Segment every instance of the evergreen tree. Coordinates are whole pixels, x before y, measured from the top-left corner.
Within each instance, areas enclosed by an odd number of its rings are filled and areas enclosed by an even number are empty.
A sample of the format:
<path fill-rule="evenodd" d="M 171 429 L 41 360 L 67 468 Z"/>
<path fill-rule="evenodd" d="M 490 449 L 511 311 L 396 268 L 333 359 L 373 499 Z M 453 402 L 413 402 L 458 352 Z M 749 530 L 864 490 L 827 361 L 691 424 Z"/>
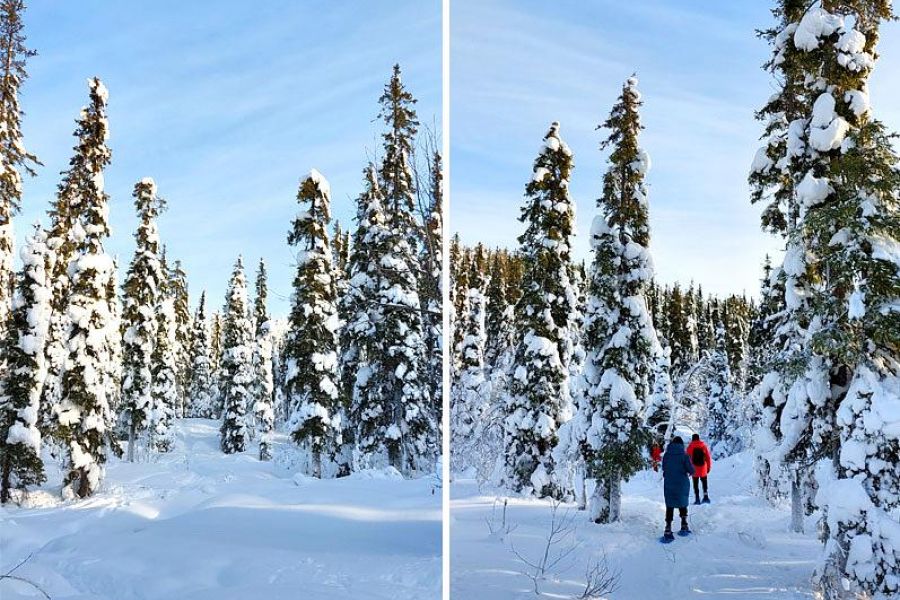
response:
<path fill-rule="evenodd" d="M 257 432 L 260 436 L 260 460 L 269 460 L 272 455 L 271 450 L 275 416 L 274 409 L 273 346 L 271 329 L 272 325 L 267 310 L 267 277 L 264 260 L 260 258 L 256 281 L 256 294 L 254 304 L 255 336 L 254 359 L 255 381 L 255 399 L 253 409 Z"/>
<path fill-rule="evenodd" d="M 602 127 L 612 131 L 600 148 L 612 148 L 603 182 L 603 194 L 598 203 L 601 213 L 595 218 L 594 229 L 595 258 L 586 323 L 585 345 L 588 355 L 585 371 L 585 396 L 579 401 L 578 420 L 587 474 L 597 480 L 591 508 L 592 519 L 599 524 L 618 521 L 621 501 L 621 483 L 644 466 L 643 452 L 649 441 L 649 434 L 643 426 L 643 413 L 650 399 L 650 380 L 660 348 L 645 302 L 646 289 L 653 277 L 652 261 L 649 251 L 648 201 L 645 182 L 650 157 L 639 147 L 638 137 L 642 128 L 639 113 L 642 104 L 636 78 L 630 77 L 624 85 L 620 97 Z"/>
<path fill-rule="evenodd" d="M 114 266 L 113 260 L 104 250 L 103 241 L 109 235 L 107 194 L 103 191 L 103 168 L 109 164 L 111 154 L 107 146 L 108 128 L 106 117 L 107 90 L 98 78 L 89 80 L 91 102 L 78 121 L 77 135 L 79 143 L 63 186 L 71 192 L 71 209 L 76 218 L 72 232 L 74 250 L 67 269 L 70 279 L 65 314 L 71 319 L 65 332 L 67 355 L 62 380 L 62 398 L 56 410 L 60 438 L 67 449 L 66 474 L 63 481 L 63 496 L 85 497 L 95 492 L 102 479 L 109 446 L 111 441 L 107 427 L 111 420 L 109 402 L 110 390 L 106 388 L 104 379 L 100 376 L 110 361 L 107 339 L 108 328 L 117 326 L 112 320 L 109 284 Z"/>
<path fill-rule="evenodd" d="M 10 490 L 41 483 L 46 479 L 40 454 L 41 436 L 37 428 L 37 416 L 45 370 L 44 345 L 49 325 L 51 291 L 46 269 L 48 252 L 45 242 L 45 235 L 37 226 L 35 233 L 22 249 L 20 254 L 23 264 L 4 349 L 7 359 L 7 369 L 4 373 L 0 403 L 0 474 L 0 503 L 6 503 L 10 498 Z"/>
<path fill-rule="evenodd" d="M 556 477 L 552 449 L 556 445 L 563 409 L 568 403 L 568 360 L 571 353 L 570 330 L 577 297 L 571 283 L 571 245 L 574 232 L 574 206 L 569 194 L 569 183 L 572 167 L 572 152 L 559 136 L 559 124 L 554 121 L 544 138 L 544 146 L 534 163 L 532 180 L 526 185 L 526 200 L 519 219 L 526 224 L 526 231 L 518 238 L 527 269 L 522 285 L 522 295 L 516 307 L 516 349 L 509 392 L 505 400 L 504 441 L 505 450 L 501 482 L 516 491 L 528 491 L 542 497 L 563 495 L 561 484 Z"/>
<path fill-rule="evenodd" d="M 782 404 L 777 448 L 767 456 L 771 465 L 785 464 L 784 456 L 818 459 L 816 503 L 824 509 L 825 554 L 815 576 L 816 591 L 829 600 L 851 596 L 890 597 L 900 589 L 900 568 L 896 554 L 887 549 L 897 546 L 896 520 L 891 517 L 900 504 L 900 478 L 895 467 L 900 456 L 899 438 L 884 426 L 884 404 L 900 385 L 900 324 L 897 311 L 881 310 L 900 299 L 900 260 L 889 249 L 900 241 L 900 220 L 896 192 L 900 184 L 897 156 L 891 146 L 892 137 L 872 114 L 868 100 L 867 80 L 874 65 L 880 22 L 893 17 L 888 0 L 821 1 L 802 7 L 785 4 L 778 6 L 786 21 L 785 34 L 774 41 L 785 57 L 775 69 L 802 87 L 800 94 L 807 99 L 789 130 L 788 151 L 797 157 L 787 167 L 796 222 L 788 222 L 787 249 L 784 259 L 786 314 L 778 330 L 791 344 L 771 377 L 765 377 L 762 385 L 772 396 L 785 398 L 766 411 L 770 421 Z"/>
<path fill-rule="evenodd" d="M 709 362 L 710 373 L 707 392 L 708 414 L 708 436 L 712 443 L 712 452 L 715 459 L 728 456 L 740 450 L 737 428 L 739 424 L 739 413 L 736 409 L 736 400 L 731 383 L 732 376 L 727 349 L 724 323 L 720 321 L 716 327 L 716 345 Z"/>
<path fill-rule="evenodd" d="M 129 433 L 128 460 L 133 462 L 135 449 L 140 435 L 149 428 L 152 408 L 152 391 L 154 384 L 151 357 L 156 347 L 158 322 L 157 313 L 161 300 L 160 296 L 165 277 L 159 256 L 160 248 L 156 219 L 166 203 L 157 196 L 156 183 L 150 178 L 144 178 L 134 186 L 135 205 L 140 223 L 135 233 L 136 250 L 128 270 L 123 288 L 124 301 L 122 317 L 123 333 L 123 352 L 122 413 Z"/>
<path fill-rule="evenodd" d="M 469 270 L 466 258 L 466 251 L 462 246 L 458 234 L 454 234 L 450 244 L 449 254 L 451 283 L 450 290 L 450 302 L 451 306 L 450 321 L 452 335 L 451 340 L 451 348 L 450 365 L 451 375 L 455 382 L 463 360 L 459 355 L 458 350 L 461 346 L 463 334 L 460 324 L 460 319 L 464 319 L 468 312 L 467 302 L 468 298 L 468 278 Z"/>
<path fill-rule="evenodd" d="M 174 447 L 174 421 L 178 412 L 179 400 L 177 378 L 178 369 L 177 358 L 177 316 L 175 308 L 175 294 L 168 281 L 164 281 L 161 291 L 161 298 L 157 311 L 156 341 L 150 358 L 152 378 L 150 417 L 149 421 L 151 446 L 158 452 L 168 452 Z"/>
<path fill-rule="evenodd" d="M 437 422 L 441 421 L 442 408 L 443 322 L 442 276 L 443 270 L 443 187 L 442 161 L 440 153 L 434 151 L 430 165 L 428 181 L 428 204 L 424 220 L 424 232 L 420 262 L 422 266 L 419 289 L 421 301 L 423 329 L 427 350 L 425 364 L 427 371 L 427 384 L 432 393 L 433 406 L 430 411 L 435 414 Z"/>
<path fill-rule="evenodd" d="M 348 292 L 340 301 L 340 311 L 343 316 L 342 344 L 340 374 L 345 406 L 349 405 L 349 420 L 345 427 L 344 438 L 348 443 L 354 439 L 361 459 L 380 454 L 383 448 L 384 432 L 389 424 L 386 403 L 374 392 L 371 364 L 378 352 L 374 323 L 380 319 L 381 308 L 377 301 L 380 283 L 379 270 L 375 257 L 382 255 L 386 234 L 381 191 L 373 165 L 369 165 L 365 172 L 365 189 L 357 199 L 356 229 L 349 258 L 349 271 L 350 279 Z"/>
<path fill-rule="evenodd" d="M 174 347 L 176 362 L 177 404 L 177 416 L 184 417 L 187 410 L 187 404 L 190 400 L 187 395 L 190 379 L 190 351 L 191 323 L 190 302 L 187 277 L 180 260 L 175 260 L 169 275 L 169 283 L 171 287 L 174 312 L 175 316 L 174 331 L 175 338 Z"/>
<path fill-rule="evenodd" d="M 782 236 L 786 243 L 785 260 L 779 270 L 785 306 L 776 321 L 777 350 L 768 370 L 753 393 L 760 410 L 760 427 L 757 433 L 758 470 L 763 493 L 770 498 L 779 497 L 780 482 L 789 478 L 792 490 L 792 529 L 802 532 L 803 498 L 801 483 L 807 473 L 799 466 L 811 463 L 809 419 L 803 415 L 802 401 L 787 403 L 792 382 L 798 382 L 797 391 L 801 391 L 803 385 L 799 380 L 806 354 L 806 329 L 809 323 L 807 306 L 811 272 L 807 269 L 805 252 L 801 239 L 800 207 L 796 198 L 796 189 L 806 169 L 804 129 L 811 102 L 804 90 L 804 54 L 793 42 L 798 23 L 808 8 L 806 3 L 795 0 L 780 0 L 772 11 L 778 22 L 777 26 L 761 32 L 773 47 L 772 58 L 763 66 L 781 86 L 757 114 L 757 118 L 765 123 L 764 144 L 758 151 L 751 167 L 752 202 L 768 201 L 762 216 L 762 229 Z"/>
<path fill-rule="evenodd" d="M 485 360 L 486 364 L 493 368 L 497 366 L 500 358 L 504 353 L 508 352 L 513 345 L 512 335 L 514 330 L 514 326 L 512 318 L 512 307 L 507 296 L 506 278 L 508 269 L 507 264 L 508 258 L 505 252 L 497 251 L 492 254 L 490 261 L 490 272 L 486 296 L 486 327 Z"/>
<path fill-rule="evenodd" d="M 486 336 L 484 288 L 486 284 L 486 255 L 483 247 L 480 243 L 475 250 L 468 280 L 471 286 L 468 292 L 469 299 L 467 303 L 468 313 L 460 325 L 464 331 L 459 353 L 462 359 L 461 369 L 458 380 L 451 388 L 451 449 L 451 467 L 458 472 L 467 467 L 466 460 L 471 453 L 471 445 L 477 441 L 477 429 L 489 395 L 486 383 L 484 356 Z"/>
<path fill-rule="evenodd" d="M 399 66 L 395 65 L 392 76 L 379 101 L 381 105 L 380 117 L 385 121 L 384 156 L 379 173 L 385 212 L 385 238 L 381 253 L 371 258 L 377 264 L 379 284 L 377 302 L 380 306 L 380 319 L 374 322 L 377 352 L 370 364 L 372 380 L 369 385 L 384 400 L 388 426 L 383 432 L 383 441 L 390 464 L 405 474 L 434 468 L 433 458 L 439 446 L 439 430 L 431 398 L 434 392 L 429 386 L 426 350 L 417 277 L 419 272 L 417 226 L 414 213 L 416 189 L 409 161 L 418 124 L 413 106 L 416 101 L 401 83 Z"/>
<path fill-rule="evenodd" d="M 228 289 L 222 327 L 222 345 L 220 391 L 222 406 L 222 420 L 220 442 L 221 449 L 226 453 L 244 452 L 249 439 L 248 419 L 247 412 L 253 400 L 253 324 L 250 317 L 250 307 L 242 258 L 238 257 L 234 268 Z"/>
<path fill-rule="evenodd" d="M 337 361 L 337 332 L 339 324 L 337 311 L 332 259 L 328 230 L 330 219 L 330 185 L 318 171 L 313 170 L 302 180 L 297 197 L 301 209 L 288 236 L 288 243 L 298 248 L 298 265 L 294 283 L 289 333 L 284 353 L 287 362 L 286 394 L 293 411 L 289 425 L 294 441 L 309 450 L 311 457 L 310 473 L 315 477 L 323 477 L 323 460 L 330 464 L 339 458 L 342 442 L 341 405 L 339 399 Z"/>
<path fill-rule="evenodd" d="M 206 316 L 206 298 L 205 290 L 201 294 L 199 302 L 192 321 L 192 330 L 190 350 L 191 361 L 189 394 L 190 404 L 190 416 L 202 418 L 216 418 L 218 415 L 215 409 L 213 395 L 214 391 L 213 368 L 209 327 Z"/>
<path fill-rule="evenodd" d="M 20 87 L 27 77 L 26 61 L 37 54 L 25 46 L 24 24 L 21 18 L 26 6 L 22 0 L 3 0 L 0 4 L 0 54 L 3 58 L 0 83 L 0 159 L 4 167 L 0 173 L 0 340 L 6 339 L 5 330 L 8 323 L 14 285 L 13 268 L 13 229 L 11 219 L 19 209 L 22 195 L 22 171 L 30 175 L 35 175 L 34 166 L 41 164 L 34 155 L 27 151 L 22 143 L 21 122 L 23 113 L 19 105 L 18 96 Z M 5 370 L 5 357 L 0 352 L 0 370 Z"/>
<path fill-rule="evenodd" d="M 222 366 L 223 344 L 223 329 L 222 314 L 218 311 L 212 312 L 210 323 L 210 340 L 211 350 L 210 354 L 212 366 L 213 390 L 212 398 L 213 406 L 214 418 L 221 418 L 223 409 L 222 386 Z"/>

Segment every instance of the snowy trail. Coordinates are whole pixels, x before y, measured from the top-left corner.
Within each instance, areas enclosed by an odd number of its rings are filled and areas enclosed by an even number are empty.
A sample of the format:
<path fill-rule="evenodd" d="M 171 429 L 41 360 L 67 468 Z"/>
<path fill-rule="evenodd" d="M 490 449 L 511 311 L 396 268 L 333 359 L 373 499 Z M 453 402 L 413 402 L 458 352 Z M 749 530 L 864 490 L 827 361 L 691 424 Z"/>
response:
<path fill-rule="evenodd" d="M 821 548 L 815 537 L 813 519 L 809 519 L 805 536 L 788 532 L 789 510 L 773 509 L 750 492 L 754 481 L 750 458 L 744 454 L 717 462 L 710 476 L 710 493 L 714 504 L 689 507 L 689 518 L 694 534 L 665 546 L 658 542 L 663 526 L 662 478 L 654 472 L 642 472 L 624 486 L 622 522 L 601 527 L 588 522 L 585 514 L 567 505 L 573 515 L 578 549 L 541 588 L 548 598 L 573 598 L 582 592 L 586 564 L 592 559 L 606 554 L 613 566 L 621 570 L 620 589 L 610 597 L 634 600 L 658 600 L 671 598 L 740 599 L 765 598 L 783 600 L 812 597 L 808 582 Z M 462 600 L 535 598 L 530 580 L 521 573 L 525 568 L 509 548 L 513 546 L 528 559 L 539 555 L 550 524 L 550 502 L 531 499 L 509 499 L 508 520 L 515 527 L 504 539 L 491 535 L 485 519 L 490 519 L 494 497 L 481 495 L 472 480 L 460 480 L 451 486 L 451 584 L 453 598 Z"/>
<path fill-rule="evenodd" d="M 34 493 L 33 508 L 0 508 L 0 569 L 7 570 L 33 551 L 35 556 L 15 573 L 36 581 L 56 599 L 253 599 L 306 598 L 328 600 L 365 598 L 394 600 L 440 598 L 440 552 L 441 522 L 440 493 L 432 495 L 430 478 L 412 481 L 397 480 L 381 472 L 364 472 L 344 479 L 321 481 L 294 476 L 276 463 L 262 463 L 255 459 L 255 445 L 248 453 L 226 456 L 218 450 L 218 422 L 190 418 L 180 423 L 177 449 L 153 462 L 130 464 L 113 459 L 102 491 L 91 499 L 62 504 L 49 491 Z M 0 584 L 0 596 L 5 600 L 41 597 L 28 587 L 3 580 Z"/>

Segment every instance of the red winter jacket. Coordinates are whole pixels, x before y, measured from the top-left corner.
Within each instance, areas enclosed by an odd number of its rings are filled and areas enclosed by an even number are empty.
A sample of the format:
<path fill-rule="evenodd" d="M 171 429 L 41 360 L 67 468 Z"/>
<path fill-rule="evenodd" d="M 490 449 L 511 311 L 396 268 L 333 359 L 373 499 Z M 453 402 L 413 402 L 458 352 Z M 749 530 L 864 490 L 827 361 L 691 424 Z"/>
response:
<path fill-rule="evenodd" d="M 703 465 L 694 465 L 695 472 L 693 476 L 696 478 L 702 477 L 706 477 L 711 469 L 712 461 L 710 452 L 706 444 L 701 440 L 694 440 L 696 441 L 691 441 L 686 450 L 689 457 L 693 458 L 693 453 L 694 449 L 699 448 L 702 450 L 705 456 L 705 461 Z"/>

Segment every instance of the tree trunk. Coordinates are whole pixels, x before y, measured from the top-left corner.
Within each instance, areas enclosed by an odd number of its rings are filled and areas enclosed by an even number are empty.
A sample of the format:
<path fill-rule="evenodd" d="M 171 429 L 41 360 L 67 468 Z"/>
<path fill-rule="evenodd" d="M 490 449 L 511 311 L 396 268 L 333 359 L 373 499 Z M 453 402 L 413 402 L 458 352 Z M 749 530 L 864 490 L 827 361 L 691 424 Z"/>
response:
<path fill-rule="evenodd" d="M 11 467 L 8 455 L 3 457 L 2 476 L 2 483 L 0 483 L 0 504 L 4 504 L 10 500 L 10 487 Z"/>
<path fill-rule="evenodd" d="M 804 508 L 803 497 L 799 480 L 799 475 L 794 475 L 791 484 L 791 530 L 796 533 L 804 533 L 804 516 L 805 512 Z"/>
<path fill-rule="evenodd" d="M 598 478 L 590 502 L 590 517 L 593 522 L 599 524 L 608 523 L 610 514 L 609 495 L 609 482 L 602 478 Z"/>
<path fill-rule="evenodd" d="M 617 472 L 611 479 L 609 483 L 609 497 L 608 501 L 609 509 L 609 520 L 606 522 L 616 522 L 620 519 L 621 503 L 621 477 Z"/>
<path fill-rule="evenodd" d="M 312 476 L 316 478 L 321 478 L 322 465 L 321 454 L 321 450 L 313 450 L 312 455 Z"/>
<path fill-rule="evenodd" d="M 134 462 L 135 447 L 136 437 L 136 426 L 134 422 L 131 422 L 129 429 L 129 437 L 127 459 L 128 462 Z"/>
<path fill-rule="evenodd" d="M 576 484 L 575 486 L 578 503 L 577 508 L 580 511 L 586 510 L 587 506 L 586 481 L 586 474 L 584 468 L 579 468 L 576 472 Z"/>

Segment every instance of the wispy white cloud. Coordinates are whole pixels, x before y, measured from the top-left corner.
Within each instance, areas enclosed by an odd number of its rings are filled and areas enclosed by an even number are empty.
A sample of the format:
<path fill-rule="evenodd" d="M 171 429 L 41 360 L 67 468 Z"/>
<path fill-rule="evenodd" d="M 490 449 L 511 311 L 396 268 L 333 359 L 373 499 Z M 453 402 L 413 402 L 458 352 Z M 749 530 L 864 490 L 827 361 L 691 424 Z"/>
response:
<path fill-rule="evenodd" d="M 361 172 L 378 141 L 377 100 L 395 62 L 402 64 L 405 82 L 419 99 L 419 115 L 426 123 L 441 115 L 440 0 L 405 0 L 387 3 L 317 1 L 249 3 L 235 0 L 208 3 L 160 0 L 149 3 L 86 0 L 79 2 L 33 2 L 26 13 L 27 42 L 40 53 L 28 63 L 31 76 L 23 88 L 25 142 L 45 162 L 38 178 L 26 182 L 23 214 L 16 219 L 16 233 L 21 239 L 36 218 L 43 216 L 71 153 L 74 119 L 87 97 L 86 78 L 98 74 L 110 89 L 110 121 L 113 161 L 106 175 L 114 234 L 108 246 L 126 263 L 132 254 L 134 221 L 131 192 L 136 179 L 153 175 L 170 207 L 159 223 L 172 256 L 184 260 L 195 296 L 205 287 L 214 306 L 220 303 L 235 258 L 240 251 L 251 265 L 262 255 L 271 263 L 270 284 L 276 293 L 272 309 L 285 315 L 292 276 L 292 256 L 285 235 L 295 212 L 297 179 L 315 166 L 333 183 L 335 216 L 348 223 L 354 212 L 352 201 L 361 189 Z"/>

